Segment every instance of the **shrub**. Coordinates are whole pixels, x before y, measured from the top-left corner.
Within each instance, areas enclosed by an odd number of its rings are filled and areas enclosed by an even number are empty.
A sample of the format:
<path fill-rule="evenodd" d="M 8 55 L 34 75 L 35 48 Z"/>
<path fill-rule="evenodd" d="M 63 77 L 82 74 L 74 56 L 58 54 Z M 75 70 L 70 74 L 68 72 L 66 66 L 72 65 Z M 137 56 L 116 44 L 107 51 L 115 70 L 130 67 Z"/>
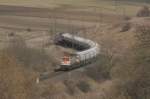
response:
<path fill-rule="evenodd" d="M 138 17 L 149 17 L 150 16 L 150 12 L 149 8 L 150 7 L 144 6 L 138 11 L 137 16 Z"/>
<path fill-rule="evenodd" d="M 31 73 L 25 70 L 22 65 L 18 63 L 16 59 L 11 55 L 4 51 L 2 52 L 4 53 L 0 52 L 0 99 L 36 99 L 37 97 L 36 93 L 33 92 L 37 89 L 36 88 L 34 78 L 35 78 L 35 74 L 33 73 Z"/>
<path fill-rule="evenodd" d="M 13 55 L 17 60 L 19 62 L 25 66 L 26 67 L 39 72 L 43 72 L 46 71 L 47 67 L 52 65 L 50 64 L 53 63 L 54 63 L 52 59 L 47 54 L 43 49 L 39 49 L 31 48 L 27 46 L 24 39 L 20 37 L 15 36 L 11 41 L 8 47 L 9 48 L 4 49 L 8 51 L 7 52 Z"/>
<path fill-rule="evenodd" d="M 77 85 L 77 86 L 82 92 L 86 93 L 90 91 L 91 91 L 90 85 L 88 83 L 84 81 L 80 81 Z"/>

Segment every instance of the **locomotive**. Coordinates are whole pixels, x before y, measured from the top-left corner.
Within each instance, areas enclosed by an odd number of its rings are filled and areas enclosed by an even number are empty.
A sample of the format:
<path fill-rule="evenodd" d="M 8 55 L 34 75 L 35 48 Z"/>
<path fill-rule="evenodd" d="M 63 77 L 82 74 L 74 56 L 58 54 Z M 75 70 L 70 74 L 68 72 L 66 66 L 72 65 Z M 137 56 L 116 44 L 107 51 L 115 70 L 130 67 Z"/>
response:
<path fill-rule="evenodd" d="M 82 38 L 78 36 L 73 35 L 69 33 L 60 33 L 56 35 L 54 41 L 55 44 L 63 47 L 70 48 L 72 48 L 77 51 L 73 53 L 65 53 L 63 57 L 61 59 L 61 63 L 59 67 L 55 69 L 56 73 L 58 71 L 67 71 L 81 67 L 86 65 L 87 64 L 94 62 L 96 60 L 100 53 L 100 49 L 98 44 L 97 43 L 93 41 L 88 39 Z"/>

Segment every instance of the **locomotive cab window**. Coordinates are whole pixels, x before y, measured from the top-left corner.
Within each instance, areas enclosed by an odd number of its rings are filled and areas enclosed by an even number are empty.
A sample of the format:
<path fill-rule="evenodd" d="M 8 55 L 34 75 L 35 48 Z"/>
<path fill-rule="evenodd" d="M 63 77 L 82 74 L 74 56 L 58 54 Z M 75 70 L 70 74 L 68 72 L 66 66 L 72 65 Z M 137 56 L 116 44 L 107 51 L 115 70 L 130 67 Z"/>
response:
<path fill-rule="evenodd" d="M 62 64 L 65 65 L 70 65 L 70 57 L 69 56 L 65 56 L 63 57 L 62 58 Z"/>
<path fill-rule="evenodd" d="M 69 61 L 71 59 L 68 57 L 63 57 L 62 59 L 65 63 L 65 61 Z"/>

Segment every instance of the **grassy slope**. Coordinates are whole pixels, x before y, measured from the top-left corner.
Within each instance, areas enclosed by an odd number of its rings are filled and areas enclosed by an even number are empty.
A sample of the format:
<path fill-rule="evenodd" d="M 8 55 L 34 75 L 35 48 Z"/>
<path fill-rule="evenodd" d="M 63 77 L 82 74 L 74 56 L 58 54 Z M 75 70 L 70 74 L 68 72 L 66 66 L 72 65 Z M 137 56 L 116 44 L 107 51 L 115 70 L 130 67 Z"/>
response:
<path fill-rule="evenodd" d="M 102 1 L 101 2 L 99 1 L 99 2 L 95 2 L 93 1 L 93 2 L 91 2 L 92 0 L 43 0 L 41 1 L 41 0 L 29 0 L 27 1 L 27 0 L 0 0 L 0 4 L 25 5 L 25 6 L 35 6 L 35 7 L 59 7 L 59 5 L 61 5 L 61 4 L 69 4 L 69 5 L 85 5 L 85 6 L 97 6 L 97 7 L 103 7 L 114 10 L 115 9 L 114 6 L 113 6 L 114 2 L 105 2 L 105 1 Z M 134 11 L 136 11 L 138 7 L 134 6 L 123 4 L 121 6 L 118 7 L 125 8 L 128 11 L 128 14 L 133 14 L 133 12 L 135 13 Z M 123 41 L 127 41 L 127 42 L 125 42 L 125 44 L 129 44 L 129 43 L 127 43 L 129 40 L 128 41 L 126 40 L 127 38 L 129 39 L 129 36 L 128 35 L 131 35 L 131 33 L 126 33 L 127 36 L 124 35 L 120 35 L 123 36 L 123 37 L 119 37 L 123 39 Z M 108 11 L 109 10 L 103 9 L 103 11 Z M 117 9 L 120 10 L 120 12 L 122 12 L 122 10 L 121 9 Z M 117 34 L 117 38 L 119 38 Z M 108 87 L 108 84 L 106 83 L 107 86 Z M 86 4 L 85 1 L 86 1 Z M 100 8 L 97 8 L 100 9 Z M 123 37 L 125 37 L 123 38 Z M 111 85 L 109 84 L 109 85 Z M 132 37 L 131 37 L 132 38 Z M 120 42 L 119 42 L 120 43 Z M 99 92 L 99 91 L 98 92 Z"/>

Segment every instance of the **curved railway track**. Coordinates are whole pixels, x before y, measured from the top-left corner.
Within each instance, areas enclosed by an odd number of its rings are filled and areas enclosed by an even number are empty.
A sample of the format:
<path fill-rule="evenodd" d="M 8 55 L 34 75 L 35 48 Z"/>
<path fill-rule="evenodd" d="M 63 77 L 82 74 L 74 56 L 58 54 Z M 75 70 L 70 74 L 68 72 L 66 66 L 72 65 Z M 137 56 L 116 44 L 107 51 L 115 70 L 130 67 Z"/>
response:
<path fill-rule="evenodd" d="M 69 76 L 69 74 L 74 74 L 75 73 L 76 75 L 76 72 L 82 72 L 86 70 L 87 69 L 93 68 L 91 67 L 98 64 L 96 63 L 98 62 L 93 62 L 95 63 L 87 64 L 86 66 L 82 67 L 69 71 L 65 71 L 55 72 L 47 73 L 43 73 L 38 77 L 40 78 L 38 78 L 40 82 L 49 80 L 56 81 L 60 80 L 62 77 L 62 80 L 64 76 Z M 101 57 L 96 58 L 98 59 Z"/>
<path fill-rule="evenodd" d="M 70 73 L 75 70 L 78 70 L 86 66 L 90 66 L 94 64 L 99 55 L 100 51 L 99 45 L 95 42 L 88 39 L 83 38 L 67 33 L 59 33 L 61 34 L 57 34 L 54 40 L 54 43 L 57 45 L 64 47 L 68 47 L 72 48 L 77 51 L 73 53 L 75 55 L 73 56 L 69 56 L 70 60 L 69 58 L 68 63 L 65 63 L 63 59 L 62 62 L 60 64 L 59 68 L 55 69 L 55 72 L 49 73 L 45 73 L 41 74 L 39 79 L 40 81 L 48 79 L 51 79 L 56 77 L 60 75 L 62 75 L 66 73 Z"/>

